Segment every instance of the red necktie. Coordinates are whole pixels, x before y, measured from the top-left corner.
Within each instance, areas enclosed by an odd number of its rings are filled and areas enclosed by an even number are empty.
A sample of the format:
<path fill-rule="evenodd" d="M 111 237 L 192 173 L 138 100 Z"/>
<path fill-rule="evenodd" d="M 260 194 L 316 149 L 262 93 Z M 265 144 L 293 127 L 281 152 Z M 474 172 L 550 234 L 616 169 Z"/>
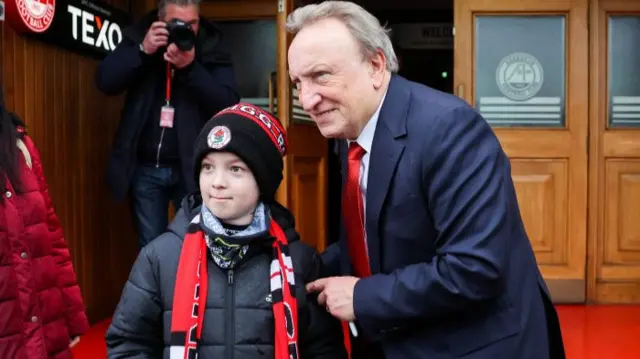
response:
<path fill-rule="evenodd" d="M 342 197 L 342 207 L 344 224 L 346 231 L 349 255 L 353 269 L 354 274 L 359 277 L 366 277 L 371 275 L 366 246 L 365 237 L 365 220 L 363 201 L 359 185 L 361 160 L 366 151 L 356 142 L 352 142 L 349 147 L 348 154 L 348 170 Z"/>

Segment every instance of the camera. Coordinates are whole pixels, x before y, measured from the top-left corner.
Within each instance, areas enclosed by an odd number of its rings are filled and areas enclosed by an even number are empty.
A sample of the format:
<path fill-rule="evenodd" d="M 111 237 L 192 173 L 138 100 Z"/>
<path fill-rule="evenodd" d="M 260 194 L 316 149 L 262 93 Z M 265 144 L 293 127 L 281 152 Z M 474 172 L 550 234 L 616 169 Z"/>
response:
<path fill-rule="evenodd" d="M 190 51 L 195 45 L 196 36 L 190 25 L 187 23 L 178 19 L 173 19 L 166 23 L 166 27 L 169 33 L 168 40 L 168 44 L 175 43 L 179 50 L 184 51 Z"/>

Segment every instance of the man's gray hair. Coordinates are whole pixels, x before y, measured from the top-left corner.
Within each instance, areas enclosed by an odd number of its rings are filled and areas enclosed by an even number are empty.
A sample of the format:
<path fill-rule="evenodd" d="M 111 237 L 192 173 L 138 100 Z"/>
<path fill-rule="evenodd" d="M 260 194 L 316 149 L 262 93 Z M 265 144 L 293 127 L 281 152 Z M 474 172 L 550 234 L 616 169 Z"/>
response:
<path fill-rule="evenodd" d="M 286 27 L 287 31 L 295 35 L 299 32 L 306 26 L 323 19 L 332 18 L 338 19 L 344 23 L 355 38 L 359 42 L 364 54 L 368 58 L 374 56 L 378 51 L 382 51 L 386 59 L 386 69 L 393 73 L 397 72 L 399 68 L 398 61 L 387 29 L 381 25 L 377 18 L 355 3 L 347 1 L 325 1 L 318 4 L 310 4 L 299 8 L 292 12 L 287 18 Z"/>
<path fill-rule="evenodd" d="M 158 11 L 159 17 L 163 18 L 165 14 L 166 6 L 169 5 L 174 5 L 182 7 L 187 6 L 193 5 L 194 6 L 199 10 L 200 0 L 159 0 L 158 3 Z"/>

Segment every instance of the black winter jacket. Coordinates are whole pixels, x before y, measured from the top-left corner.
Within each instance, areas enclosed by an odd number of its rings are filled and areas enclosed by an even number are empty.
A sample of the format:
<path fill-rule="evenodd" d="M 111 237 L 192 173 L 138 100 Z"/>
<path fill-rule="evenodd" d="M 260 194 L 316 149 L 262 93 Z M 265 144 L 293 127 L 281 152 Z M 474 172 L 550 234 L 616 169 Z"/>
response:
<path fill-rule="evenodd" d="M 157 11 L 153 10 L 137 22 L 123 31 L 123 41 L 99 65 L 95 74 L 96 87 L 110 96 L 127 91 L 121 120 L 114 139 L 107 170 L 107 180 L 109 188 L 116 200 L 124 199 L 129 189 L 131 180 L 137 164 L 138 147 L 141 134 L 152 112 L 157 110 L 159 122 L 159 108 L 153 108 L 157 101 L 157 94 L 165 88 L 166 74 L 166 65 L 160 52 L 153 56 L 148 56 L 140 51 L 139 47 L 152 23 L 157 20 Z M 175 109 L 175 121 L 174 126 L 178 156 L 184 181 L 186 182 L 188 191 L 194 191 L 198 189 L 193 177 L 193 143 L 205 123 L 215 114 L 226 107 L 236 104 L 240 99 L 230 53 L 220 45 L 223 34 L 212 21 L 201 18 L 194 62 L 184 69 L 176 70 L 171 91 L 172 105 Z"/>
<path fill-rule="evenodd" d="M 178 264 L 184 237 L 189 223 L 200 212 L 201 198 L 192 194 L 183 200 L 182 207 L 169 227 L 169 231 L 156 239 L 142 249 L 132 269 L 106 336 L 109 359 L 122 359 L 126 358 L 151 359 L 169 358 L 169 343 L 174 289 Z M 272 254 L 271 243 L 265 240 L 265 250 L 258 253 L 233 270 L 233 275 L 229 276 L 216 265 L 208 255 L 209 287 L 199 359 L 234 359 L 273 358 L 274 320 L 270 299 L 269 270 Z M 320 268 L 319 258 L 315 250 L 300 241 L 294 227 L 294 220 L 289 211 L 278 205 L 272 205 L 270 209 L 273 217 L 282 227 L 290 242 L 289 248 L 294 267 L 298 307 L 300 357 L 306 359 L 332 358 L 341 359 L 346 357 L 340 323 L 318 304 L 314 295 L 307 294 L 303 284 L 317 279 Z"/>

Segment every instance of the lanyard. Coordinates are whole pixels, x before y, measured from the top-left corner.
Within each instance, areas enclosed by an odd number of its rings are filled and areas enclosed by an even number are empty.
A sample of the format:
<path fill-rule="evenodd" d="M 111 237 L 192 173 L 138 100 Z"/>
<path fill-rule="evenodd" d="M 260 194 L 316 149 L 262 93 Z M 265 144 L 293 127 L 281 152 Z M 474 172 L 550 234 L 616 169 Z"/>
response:
<path fill-rule="evenodd" d="M 171 64 L 168 62 L 166 62 L 166 95 L 165 97 L 166 101 L 166 105 L 168 106 L 170 105 L 171 95 L 172 74 L 173 74 L 171 67 Z"/>

